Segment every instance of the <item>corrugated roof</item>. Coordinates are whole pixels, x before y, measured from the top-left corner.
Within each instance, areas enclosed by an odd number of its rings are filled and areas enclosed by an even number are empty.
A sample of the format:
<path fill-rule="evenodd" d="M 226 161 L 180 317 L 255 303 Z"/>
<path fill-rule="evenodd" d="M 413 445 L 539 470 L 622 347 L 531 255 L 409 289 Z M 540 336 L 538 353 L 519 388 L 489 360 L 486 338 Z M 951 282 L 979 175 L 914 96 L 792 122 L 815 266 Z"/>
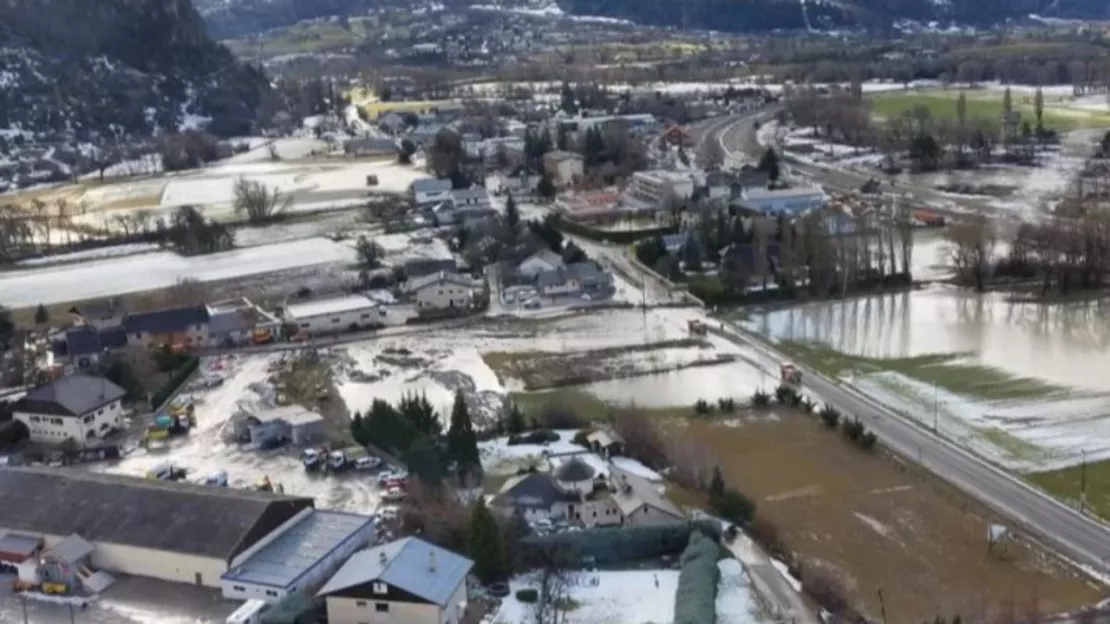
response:
<path fill-rule="evenodd" d="M 333 594 L 368 582 L 381 581 L 443 607 L 447 605 L 453 593 L 463 581 L 474 563 L 467 558 L 414 537 L 404 539 L 364 550 L 354 554 L 318 592 L 318 596 Z"/>
<path fill-rule="evenodd" d="M 348 513 L 316 510 L 255 553 L 239 566 L 225 573 L 221 578 L 225 580 L 260 584 L 282 588 L 290 586 L 326 556 L 330 554 L 349 538 L 374 521 L 374 517 Z"/>
<path fill-rule="evenodd" d="M 30 534 L 69 535 L 76 532 L 89 542 L 105 542 L 228 560 L 303 509 L 314 506 L 312 499 L 240 489 L 223 488 L 63 469 L 0 467 L 0 528 Z"/>
<path fill-rule="evenodd" d="M 369 310 L 378 308 L 377 303 L 362 295 L 350 295 L 344 297 L 332 298 L 300 303 L 296 303 L 286 306 L 285 311 L 286 316 L 297 320 L 326 315 L 337 314 L 361 310 Z"/>
<path fill-rule="evenodd" d="M 76 374 L 60 378 L 30 391 L 16 404 L 16 408 L 30 413 L 77 416 L 111 403 L 124 397 L 126 393 L 123 389 L 104 378 L 81 374 Z"/>

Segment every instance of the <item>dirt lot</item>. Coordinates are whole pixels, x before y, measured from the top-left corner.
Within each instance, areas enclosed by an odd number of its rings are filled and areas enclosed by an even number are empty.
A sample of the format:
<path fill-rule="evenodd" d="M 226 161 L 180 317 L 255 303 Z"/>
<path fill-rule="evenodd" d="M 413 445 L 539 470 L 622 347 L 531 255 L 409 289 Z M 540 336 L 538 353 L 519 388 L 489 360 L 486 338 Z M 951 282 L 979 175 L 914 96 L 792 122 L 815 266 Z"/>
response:
<path fill-rule="evenodd" d="M 757 501 L 757 514 L 777 525 L 787 548 L 801 555 L 805 566 L 820 566 L 840 577 L 852 602 L 874 621 L 882 621 L 882 599 L 887 623 L 917 623 L 933 620 L 936 615 L 961 615 L 965 621 L 1006 613 L 1057 612 L 1095 603 L 1106 593 L 1039 549 L 1018 538 L 988 552 L 986 536 L 989 522 L 998 521 L 987 509 L 915 467 L 907 466 L 883 453 L 870 454 L 848 444 L 839 433 L 825 429 L 815 417 L 783 412 L 723 422 L 695 421 L 680 425 L 688 435 L 705 443 L 716 455 L 727 482 Z"/>
<path fill-rule="evenodd" d="M 483 360 L 502 378 L 520 379 L 528 391 L 549 389 L 600 381 L 672 371 L 695 366 L 707 366 L 735 361 L 735 356 L 715 353 L 707 341 L 691 339 L 676 339 L 647 344 L 622 346 L 568 353 L 548 352 L 523 352 L 519 353 L 491 352 L 483 355 Z"/>

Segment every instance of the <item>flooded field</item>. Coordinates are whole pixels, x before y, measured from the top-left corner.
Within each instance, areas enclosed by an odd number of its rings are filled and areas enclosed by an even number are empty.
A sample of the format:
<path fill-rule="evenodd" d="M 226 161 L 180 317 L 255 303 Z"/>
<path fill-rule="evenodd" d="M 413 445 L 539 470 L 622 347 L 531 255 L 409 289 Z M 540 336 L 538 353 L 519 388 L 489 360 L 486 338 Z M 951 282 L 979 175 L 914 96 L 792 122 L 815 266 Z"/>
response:
<path fill-rule="evenodd" d="M 939 429 L 998 462 L 1023 471 L 1069 466 L 1087 458 L 1110 458 L 1110 443 L 1100 443 L 1110 431 L 1110 404 L 1103 395 L 1110 392 L 1110 379 L 1103 373 L 1109 364 L 1110 300 L 1051 304 L 1010 302 L 1000 293 L 981 295 L 937 285 L 924 290 L 813 303 L 762 313 L 748 313 L 744 326 L 774 341 L 828 373 L 839 375 L 910 416 Z"/>

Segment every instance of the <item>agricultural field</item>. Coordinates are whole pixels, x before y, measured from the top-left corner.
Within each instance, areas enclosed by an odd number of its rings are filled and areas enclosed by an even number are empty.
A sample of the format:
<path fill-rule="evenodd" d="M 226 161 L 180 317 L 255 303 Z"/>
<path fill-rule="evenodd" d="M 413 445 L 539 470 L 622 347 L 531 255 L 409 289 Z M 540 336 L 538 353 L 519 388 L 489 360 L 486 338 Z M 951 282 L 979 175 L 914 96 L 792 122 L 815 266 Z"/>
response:
<path fill-rule="evenodd" d="M 1092 604 L 1102 598 L 1102 590 L 1020 535 L 988 549 L 987 527 L 998 520 L 989 510 L 919 469 L 878 452 L 864 452 L 814 417 L 779 408 L 718 421 L 703 419 L 671 422 L 671 430 L 703 444 L 714 455 L 728 483 L 756 501 L 758 515 L 775 526 L 785 547 L 802 560 L 802 572 L 815 567 L 839 579 L 850 602 L 861 608 L 869 619 L 897 622 L 931 621 L 942 608 L 945 616 L 959 614 L 966 620 L 1007 613 L 1054 613 Z"/>
<path fill-rule="evenodd" d="M 925 89 L 927 90 L 872 92 L 866 96 L 871 105 L 873 114 L 880 117 L 894 117 L 917 107 L 925 107 L 935 119 L 956 119 L 959 90 Z M 1110 126 L 1110 112 L 1067 106 L 1065 101 L 1046 95 L 1044 118 L 1046 127 L 1060 131 L 1065 131 L 1088 127 Z M 999 121 L 1002 111 L 1003 92 L 996 89 L 984 90 L 967 90 L 967 119 L 987 119 L 994 123 Z M 1023 121 L 1035 122 L 1032 93 L 1027 91 L 1017 91 L 1012 93 L 1014 109 L 1021 113 Z"/>

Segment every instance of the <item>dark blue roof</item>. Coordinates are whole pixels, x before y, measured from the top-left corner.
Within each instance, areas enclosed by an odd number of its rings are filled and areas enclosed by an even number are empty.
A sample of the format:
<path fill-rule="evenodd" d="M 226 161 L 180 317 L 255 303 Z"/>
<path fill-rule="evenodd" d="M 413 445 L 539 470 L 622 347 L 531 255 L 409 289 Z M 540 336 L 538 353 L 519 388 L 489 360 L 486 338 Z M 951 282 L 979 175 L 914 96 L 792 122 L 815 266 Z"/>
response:
<path fill-rule="evenodd" d="M 115 327 L 107 328 L 100 330 L 100 342 L 102 347 L 108 349 L 115 349 L 125 347 L 127 342 L 126 328 L 119 326 Z"/>
<path fill-rule="evenodd" d="M 66 349 L 70 357 L 79 357 L 101 352 L 103 348 L 100 338 L 99 332 L 93 326 L 82 325 L 70 329 L 66 334 Z"/>
<path fill-rule="evenodd" d="M 129 315 L 124 318 L 123 324 L 127 332 L 138 333 L 136 332 L 166 333 L 184 331 L 187 327 L 192 326 L 207 324 L 209 320 L 209 314 L 206 307 L 201 306 L 173 308 Z"/>

